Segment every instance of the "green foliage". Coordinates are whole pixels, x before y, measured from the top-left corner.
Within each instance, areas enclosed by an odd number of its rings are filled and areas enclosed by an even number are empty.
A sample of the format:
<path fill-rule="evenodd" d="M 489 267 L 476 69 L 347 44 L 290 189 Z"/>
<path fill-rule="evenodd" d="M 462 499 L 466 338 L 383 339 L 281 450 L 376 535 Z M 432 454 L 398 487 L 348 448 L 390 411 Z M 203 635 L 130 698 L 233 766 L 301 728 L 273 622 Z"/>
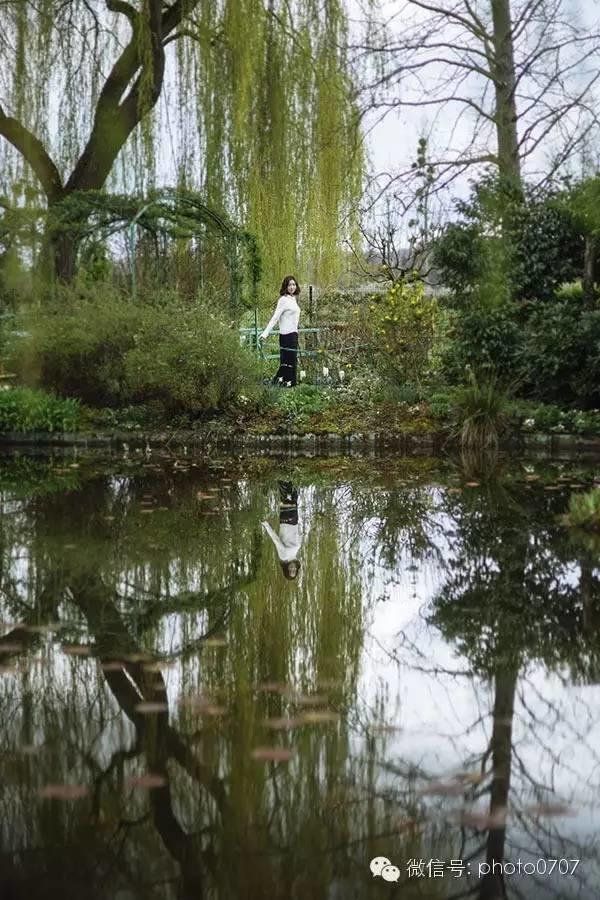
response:
<path fill-rule="evenodd" d="M 64 291 L 55 305 L 28 315 L 24 325 L 27 334 L 13 343 L 11 365 L 32 383 L 39 383 L 61 394 L 78 397 L 93 406 L 111 407 L 142 403 L 152 404 L 157 412 L 196 414 L 234 404 L 243 395 L 242 406 L 250 404 L 259 393 L 259 377 L 255 358 L 240 346 L 238 333 L 221 322 L 202 305 L 189 306 L 171 295 L 155 295 L 153 305 L 137 303 L 114 294 L 109 286 L 97 285 Z"/>
<path fill-rule="evenodd" d="M 600 308 L 585 310 L 580 304 L 570 301 L 562 301 L 533 308 L 523 333 L 523 339 L 516 356 L 516 365 L 522 374 L 525 385 L 536 396 L 545 400 L 560 401 L 592 406 L 600 403 Z"/>
<path fill-rule="evenodd" d="M 131 14 L 138 65 L 129 84 L 122 84 L 123 96 L 133 90 L 143 120 L 124 147 L 110 177 L 113 183 L 144 193 L 160 178 L 160 142 L 167 131 L 172 136 L 177 185 L 197 189 L 202 185 L 209 203 L 220 207 L 226 197 L 229 215 L 241 218 L 256 237 L 266 266 L 265 280 L 270 296 L 286 271 L 293 267 L 301 278 L 311 265 L 315 280 L 326 282 L 339 273 L 341 237 L 353 223 L 356 201 L 361 195 L 364 164 L 360 131 L 361 122 L 347 49 L 347 20 L 342 0 L 296 2 L 252 0 L 218 3 L 185 2 L 181 26 L 169 38 L 181 37 L 167 53 L 164 85 L 150 62 L 153 37 L 148 29 L 148 3 L 136 3 L 109 13 L 101 3 L 105 22 L 88 0 L 72 0 L 67 9 L 45 0 L 41 5 L 22 0 L 3 8 L 3 72 L 0 101 L 23 125 L 44 139 L 44 146 L 67 184 L 95 124 L 102 124 L 103 116 L 95 117 L 98 98 L 106 72 L 126 70 Z M 15 181 L 24 171 L 32 178 L 25 161 L 8 141 L 0 141 L 0 176 Z M 47 97 L 49 88 L 60 101 L 60 128 L 53 127 L 57 111 Z M 162 91 L 165 103 L 152 107 L 157 94 Z M 102 157 L 102 132 L 94 149 Z M 93 166 L 85 170 L 89 179 L 95 174 Z"/>
<path fill-rule="evenodd" d="M 173 290 L 195 300 L 199 290 L 204 297 L 209 292 L 213 301 L 221 294 L 225 296 L 228 309 L 238 313 L 242 301 L 248 306 L 255 305 L 262 267 L 255 236 L 236 226 L 218 206 L 205 204 L 202 194 L 188 190 L 163 188 L 146 194 L 112 194 L 105 191 L 79 191 L 71 193 L 59 204 L 54 205 L 50 221 L 53 234 L 66 234 L 80 250 L 79 280 L 85 284 L 104 280 L 112 274 L 128 291 L 135 287 L 143 297 L 157 290 Z M 132 224 L 135 231 L 127 231 L 128 239 L 135 243 L 130 273 L 108 258 L 107 240 L 117 228 L 129 229 Z"/>
<path fill-rule="evenodd" d="M 580 277 L 583 267 L 584 240 L 580 223 L 570 206 L 568 192 L 551 189 L 542 194 L 526 187 L 524 197 L 507 197 L 495 179 L 489 177 L 474 185 L 469 199 L 456 203 L 459 221 L 449 224 L 434 250 L 434 263 L 440 270 L 442 282 L 453 291 L 455 302 L 462 306 L 475 295 L 481 303 L 492 297 L 496 303 L 506 299 L 527 299 L 550 300 L 559 285 Z"/>
<path fill-rule="evenodd" d="M 569 509 L 566 515 L 562 517 L 563 523 L 572 527 L 588 529 L 596 531 L 600 531 L 600 488 L 594 488 L 589 491 L 584 493 L 573 493 L 570 498 Z"/>
<path fill-rule="evenodd" d="M 211 410 L 222 409 L 242 399 L 242 403 L 249 403 L 260 392 L 258 367 L 254 357 L 240 346 L 238 330 L 229 328 L 202 306 L 191 307 L 181 304 L 173 304 L 160 309 L 145 307 L 140 310 L 133 348 L 127 352 L 125 359 L 126 380 L 134 400 L 157 403 L 168 414 L 187 413 L 195 415 Z"/>
<path fill-rule="evenodd" d="M 515 376 L 516 363 L 523 337 L 522 328 L 518 320 L 519 310 L 515 304 L 505 302 L 498 306 L 470 308 L 456 312 L 442 355 L 441 366 L 444 373 L 452 383 L 463 381 L 465 371 L 470 367 L 477 370 L 488 368 L 494 370 L 503 377 L 511 378 Z"/>
<path fill-rule="evenodd" d="M 311 385 L 299 385 L 293 389 L 277 389 L 275 406 L 281 412 L 290 420 L 294 420 L 321 412 L 331 403 L 331 394 L 330 390 Z"/>
<path fill-rule="evenodd" d="M 513 412 L 523 430 L 527 432 L 537 431 L 541 432 L 564 433 L 594 436 L 600 436 L 600 410 L 566 409 L 554 404 L 539 404 L 529 401 L 517 401 L 512 404 Z"/>
<path fill-rule="evenodd" d="M 396 282 L 385 295 L 374 295 L 367 311 L 363 313 L 367 327 L 370 331 L 374 354 L 380 367 L 398 382 L 412 381 L 419 384 L 429 371 L 429 361 L 434 341 L 438 307 L 436 299 L 426 295 L 424 282 L 417 280 L 403 279 Z"/>
<path fill-rule="evenodd" d="M 124 402 L 128 393 L 125 378 L 124 360 L 126 353 L 134 347 L 134 338 L 139 316 L 139 308 L 130 301 L 116 295 L 113 288 L 101 284 L 94 287 L 64 290 L 53 305 L 27 312 L 23 318 L 22 327 L 26 334 L 13 344 L 10 364 L 28 384 L 40 383 L 46 388 L 66 396 L 75 396 L 92 405 L 109 406 Z"/>
<path fill-rule="evenodd" d="M 459 424 L 462 444 L 466 448 L 493 448 L 497 446 L 499 434 L 505 428 L 508 421 L 510 406 L 510 393 L 495 373 L 486 373 L 478 377 L 473 372 L 469 372 L 468 384 L 456 389 L 453 399 L 453 410 Z"/>
<path fill-rule="evenodd" d="M 445 392 L 437 391 L 428 398 L 428 408 L 433 419 L 444 421 L 448 421 L 451 419 L 453 410 L 453 398 L 451 392 Z"/>
<path fill-rule="evenodd" d="M 80 414 L 79 401 L 69 398 L 58 398 L 44 392 L 23 387 L 0 390 L 0 431 L 21 433 L 36 432 L 64 432 L 77 430 Z"/>
<path fill-rule="evenodd" d="M 336 402 L 343 403 L 352 403 L 363 408 L 367 406 L 371 406 L 385 398 L 387 387 L 378 372 L 367 368 L 356 370 L 351 370 L 343 382 L 336 389 Z"/>

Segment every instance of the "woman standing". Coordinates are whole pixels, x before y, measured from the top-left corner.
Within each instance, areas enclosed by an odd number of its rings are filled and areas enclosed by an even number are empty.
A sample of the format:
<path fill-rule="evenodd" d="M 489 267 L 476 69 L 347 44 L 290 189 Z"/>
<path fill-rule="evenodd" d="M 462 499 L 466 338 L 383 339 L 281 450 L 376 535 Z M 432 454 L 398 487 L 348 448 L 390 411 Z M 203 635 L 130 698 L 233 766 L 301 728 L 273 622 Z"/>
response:
<path fill-rule="evenodd" d="M 265 340 L 277 322 L 279 323 L 280 365 L 278 370 L 273 379 L 273 383 L 277 383 L 291 387 L 297 384 L 298 326 L 300 311 L 297 299 L 300 293 L 300 288 L 294 276 L 288 275 L 283 280 L 280 292 L 280 296 L 273 316 L 260 336 L 260 340 Z"/>

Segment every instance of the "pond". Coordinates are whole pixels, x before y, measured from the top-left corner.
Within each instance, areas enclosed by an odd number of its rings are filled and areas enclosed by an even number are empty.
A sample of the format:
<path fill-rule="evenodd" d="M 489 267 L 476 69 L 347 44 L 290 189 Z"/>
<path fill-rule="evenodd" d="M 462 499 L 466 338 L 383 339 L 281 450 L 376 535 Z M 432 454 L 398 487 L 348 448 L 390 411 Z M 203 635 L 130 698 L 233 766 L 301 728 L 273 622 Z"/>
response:
<path fill-rule="evenodd" d="M 600 574 L 597 544 L 560 524 L 571 493 L 593 484 L 594 472 L 582 463 L 504 460 L 482 473 L 454 459 L 200 459 L 153 454 L 141 457 L 7 457 L 1 462 L 0 685 L 0 898 L 39 898 L 339 900 L 382 898 L 597 897 L 600 886 Z"/>

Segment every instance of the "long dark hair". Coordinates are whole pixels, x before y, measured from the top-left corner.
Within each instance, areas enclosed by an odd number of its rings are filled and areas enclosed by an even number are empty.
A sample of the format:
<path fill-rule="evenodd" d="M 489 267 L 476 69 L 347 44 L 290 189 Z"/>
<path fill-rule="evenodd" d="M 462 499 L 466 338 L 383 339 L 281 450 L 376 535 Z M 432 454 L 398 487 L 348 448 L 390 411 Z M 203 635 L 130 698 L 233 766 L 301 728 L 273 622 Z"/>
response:
<path fill-rule="evenodd" d="M 291 560 L 287 562 L 280 562 L 281 567 L 284 577 L 289 580 L 294 580 L 296 579 L 300 569 L 300 562 L 297 560 Z M 294 567 L 292 571 L 292 566 Z"/>
<path fill-rule="evenodd" d="M 301 289 L 295 276 L 291 275 L 287 275 L 283 280 L 281 285 L 280 296 L 287 296 L 288 294 L 287 289 L 290 281 L 294 280 L 296 283 L 296 290 L 294 294 L 296 297 L 301 293 Z"/>

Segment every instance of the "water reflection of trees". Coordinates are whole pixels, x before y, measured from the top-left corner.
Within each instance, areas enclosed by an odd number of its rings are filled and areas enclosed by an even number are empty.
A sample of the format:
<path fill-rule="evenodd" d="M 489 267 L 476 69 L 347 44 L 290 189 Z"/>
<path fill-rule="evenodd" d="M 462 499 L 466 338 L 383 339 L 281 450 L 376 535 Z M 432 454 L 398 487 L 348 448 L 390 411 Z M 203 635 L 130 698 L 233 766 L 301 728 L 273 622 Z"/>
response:
<path fill-rule="evenodd" d="M 553 705 L 552 692 L 545 698 L 530 675 L 535 670 L 574 676 L 596 669 L 600 653 L 598 635 L 585 628 L 586 611 L 600 604 L 600 585 L 588 553 L 574 545 L 556 519 L 564 506 L 564 493 L 555 493 L 556 485 L 531 485 L 491 479 L 481 491 L 448 496 L 445 509 L 452 518 L 446 579 L 434 599 L 430 620 L 471 664 L 473 674 L 491 685 L 490 738 L 479 759 L 469 759 L 468 764 L 479 763 L 483 785 L 473 794 L 473 801 L 489 797 L 486 815 L 472 817 L 486 836 L 484 856 L 491 870 L 475 891 L 482 900 L 490 900 L 525 891 L 525 896 L 537 896 L 535 891 L 562 896 L 566 886 L 560 878 L 503 879 L 492 863 L 523 858 L 577 857 L 585 863 L 573 878 L 585 892 L 598 876 L 598 858 L 588 834 L 578 839 L 565 824 L 562 806 L 582 803 L 582 796 L 570 798 L 557 794 L 571 765 L 551 745 L 561 728 L 561 710 Z M 527 742 L 536 744 L 537 766 L 530 765 L 531 750 L 522 753 L 523 733 Z M 588 745 L 589 759 L 599 762 L 594 747 Z M 580 789 L 589 773 L 581 773 Z"/>
<path fill-rule="evenodd" d="M 272 554 L 264 552 L 258 523 L 277 505 L 276 485 L 184 466 L 138 468 L 81 480 L 68 492 L 5 493 L 1 528 L 0 617 L 20 623 L 0 637 L 0 665 L 22 667 L 0 681 L 4 791 L 0 796 L 1 876 L 19 899 L 57 893 L 103 897 L 119 888 L 132 897 L 326 897 L 379 896 L 383 885 L 368 881 L 367 859 L 380 853 L 404 862 L 413 857 L 512 859 L 527 852 L 588 859 L 582 890 L 590 889 L 592 850 L 562 831 L 565 820 L 543 813 L 568 761 L 553 757 L 552 735 L 562 727 L 562 711 L 539 685 L 539 668 L 582 682 L 597 679 L 599 651 L 594 623 L 598 608 L 598 573 L 593 548 L 570 540 L 554 519 L 562 509 L 562 495 L 510 477 L 491 479 L 478 491 L 420 482 L 414 471 L 361 484 L 346 476 L 301 490 L 302 566 L 298 583 L 283 582 Z M 416 763 L 373 727 L 385 719 L 394 697 L 381 697 L 374 712 L 358 691 L 372 576 L 397 581 L 404 569 L 435 569 L 437 586 L 426 616 L 462 657 L 456 668 L 477 684 L 487 736 L 478 752 L 455 750 L 456 767 L 482 776 L 464 782 L 458 808 L 449 794 L 457 787 Z M 504 896 L 500 881 L 445 880 L 403 883 L 403 897 L 432 897 L 477 890 L 483 899 Z M 82 800 L 40 799 L 40 787 L 66 783 L 84 786 L 89 792 Z M 260 763 L 250 755 L 257 746 L 294 749 L 291 761 Z M 86 645 L 91 656 L 64 655 L 67 643 Z M 285 719 L 299 719 L 308 709 L 314 720 L 287 731 Z M 407 640 L 396 653 L 409 665 L 413 648 Z M 439 666 L 431 677 L 445 690 L 449 678 Z M 326 707 L 306 695 L 327 694 Z M 365 743 L 350 727 L 364 724 Z M 148 772 L 157 786 L 143 787 Z"/>
<path fill-rule="evenodd" d="M 0 711 L 5 727 L 1 741 L 11 788 L 2 799 L 2 886 L 18 898 L 53 894 L 99 896 L 121 888 L 133 896 L 232 897 L 317 896 L 353 875 L 356 885 L 367 879 L 365 841 L 376 833 L 359 811 L 376 803 L 372 774 L 352 750 L 345 712 L 354 703 L 363 633 L 363 615 L 358 553 L 343 550 L 334 491 L 306 492 L 302 578 L 297 586 L 284 584 L 264 557 L 258 525 L 265 514 L 264 489 L 198 472 L 150 472 L 83 479 L 76 490 L 3 499 L 0 618 L 16 623 L 0 639 L 1 662 L 8 671 L 0 686 Z M 295 749 L 290 763 L 262 763 L 251 758 L 252 749 L 261 745 Z M 292 732 L 265 729 L 264 722 L 295 717 L 304 723 Z M 84 798 L 67 800 L 60 785 L 78 786 Z M 50 784 L 58 797 L 41 799 L 39 791 Z M 147 791 L 144 780 L 149 772 L 156 786 Z M 328 694 L 325 710 L 316 696 Z"/>

